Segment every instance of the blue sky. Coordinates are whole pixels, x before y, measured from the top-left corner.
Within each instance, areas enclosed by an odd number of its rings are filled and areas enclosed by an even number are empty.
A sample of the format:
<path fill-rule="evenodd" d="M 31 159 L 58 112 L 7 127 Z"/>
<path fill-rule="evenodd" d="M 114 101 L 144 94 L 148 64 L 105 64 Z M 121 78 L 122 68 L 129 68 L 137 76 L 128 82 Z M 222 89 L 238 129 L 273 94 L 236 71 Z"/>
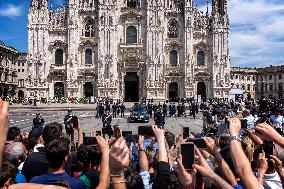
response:
<path fill-rule="evenodd" d="M 284 64 L 284 0 L 228 0 L 229 13 L 231 26 L 230 41 L 230 48 L 231 62 L 233 66 L 252 67 L 260 67 L 272 65 L 280 65 Z M 27 16 L 30 0 L 0 0 L 0 40 L 3 40 L 7 44 L 12 46 L 23 52 L 27 52 Z M 202 10 L 206 10 L 205 6 L 206 0 L 194 0 Z M 56 7 L 66 0 L 53 0 L 54 7 Z"/>

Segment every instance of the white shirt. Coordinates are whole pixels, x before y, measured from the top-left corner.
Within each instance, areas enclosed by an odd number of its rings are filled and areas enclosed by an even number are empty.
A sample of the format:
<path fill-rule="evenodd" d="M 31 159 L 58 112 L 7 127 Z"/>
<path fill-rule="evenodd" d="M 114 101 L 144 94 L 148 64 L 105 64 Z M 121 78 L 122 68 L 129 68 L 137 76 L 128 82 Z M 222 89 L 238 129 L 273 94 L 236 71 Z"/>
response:
<path fill-rule="evenodd" d="M 270 119 L 273 125 L 277 128 L 282 128 L 283 120 L 283 116 L 279 115 L 279 117 L 274 116 L 276 115 L 272 115 L 271 114 Z"/>
<path fill-rule="evenodd" d="M 243 119 L 246 119 L 247 121 L 247 128 L 249 129 L 253 129 L 255 125 L 255 123 L 257 120 L 257 118 L 251 115 L 248 116 Z"/>
<path fill-rule="evenodd" d="M 264 177 L 264 183 L 263 185 L 265 189 L 283 189 L 282 186 L 282 184 L 279 176 L 277 172 L 276 172 L 272 174 L 265 174 Z"/>

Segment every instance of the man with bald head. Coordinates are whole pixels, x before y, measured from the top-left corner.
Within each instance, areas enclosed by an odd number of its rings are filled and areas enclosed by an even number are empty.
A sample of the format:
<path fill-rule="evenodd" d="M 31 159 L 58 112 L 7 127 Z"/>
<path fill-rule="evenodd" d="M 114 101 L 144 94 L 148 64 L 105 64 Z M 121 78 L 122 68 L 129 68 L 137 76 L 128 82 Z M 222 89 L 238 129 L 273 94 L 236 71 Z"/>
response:
<path fill-rule="evenodd" d="M 4 154 L 4 160 L 10 162 L 15 165 L 16 168 L 18 169 L 16 177 L 16 183 L 25 183 L 26 181 L 25 177 L 22 173 L 21 171 L 22 163 L 25 161 L 26 157 L 26 149 L 24 145 L 20 142 L 10 142 L 12 143 L 8 143 L 5 145 Z"/>

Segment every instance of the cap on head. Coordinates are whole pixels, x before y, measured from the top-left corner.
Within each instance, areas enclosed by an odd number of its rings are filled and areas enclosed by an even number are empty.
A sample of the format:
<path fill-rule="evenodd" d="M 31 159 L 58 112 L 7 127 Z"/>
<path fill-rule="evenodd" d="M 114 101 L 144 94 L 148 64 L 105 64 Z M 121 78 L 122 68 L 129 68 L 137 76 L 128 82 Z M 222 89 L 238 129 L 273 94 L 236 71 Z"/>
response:
<path fill-rule="evenodd" d="M 40 128 L 36 128 L 38 127 L 34 128 L 29 132 L 28 138 L 31 139 L 37 140 L 41 135 L 42 131 L 42 129 Z"/>
<path fill-rule="evenodd" d="M 68 109 L 68 112 L 72 112 L 72 110 L 70 109 Z"/>

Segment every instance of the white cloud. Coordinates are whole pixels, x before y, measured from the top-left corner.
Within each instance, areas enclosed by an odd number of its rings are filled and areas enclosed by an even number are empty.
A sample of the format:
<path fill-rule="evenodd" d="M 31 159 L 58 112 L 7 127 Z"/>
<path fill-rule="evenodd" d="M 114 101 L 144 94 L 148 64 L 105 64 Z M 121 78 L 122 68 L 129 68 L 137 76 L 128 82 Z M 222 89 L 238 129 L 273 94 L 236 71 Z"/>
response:
<path fill-rule="evenodd" d="M 229 0 L 228 5 L 231 28 L 230 43 L 231 58 L 233 66 L 241 66 L 254 67 L 284 64 L 283 58 L 284 46 L 284 0 Z"/>
<path fill-rule="evenodd" d="M 0 16 L 8 17 L 12 18 L 16 17 L 20 17 L 22 14 L 22 10 L 23 10 L 21 5 L 15 6 L 17 5 L 8 4 L 4 5 L 4 6 L 0 8 Z"/>

